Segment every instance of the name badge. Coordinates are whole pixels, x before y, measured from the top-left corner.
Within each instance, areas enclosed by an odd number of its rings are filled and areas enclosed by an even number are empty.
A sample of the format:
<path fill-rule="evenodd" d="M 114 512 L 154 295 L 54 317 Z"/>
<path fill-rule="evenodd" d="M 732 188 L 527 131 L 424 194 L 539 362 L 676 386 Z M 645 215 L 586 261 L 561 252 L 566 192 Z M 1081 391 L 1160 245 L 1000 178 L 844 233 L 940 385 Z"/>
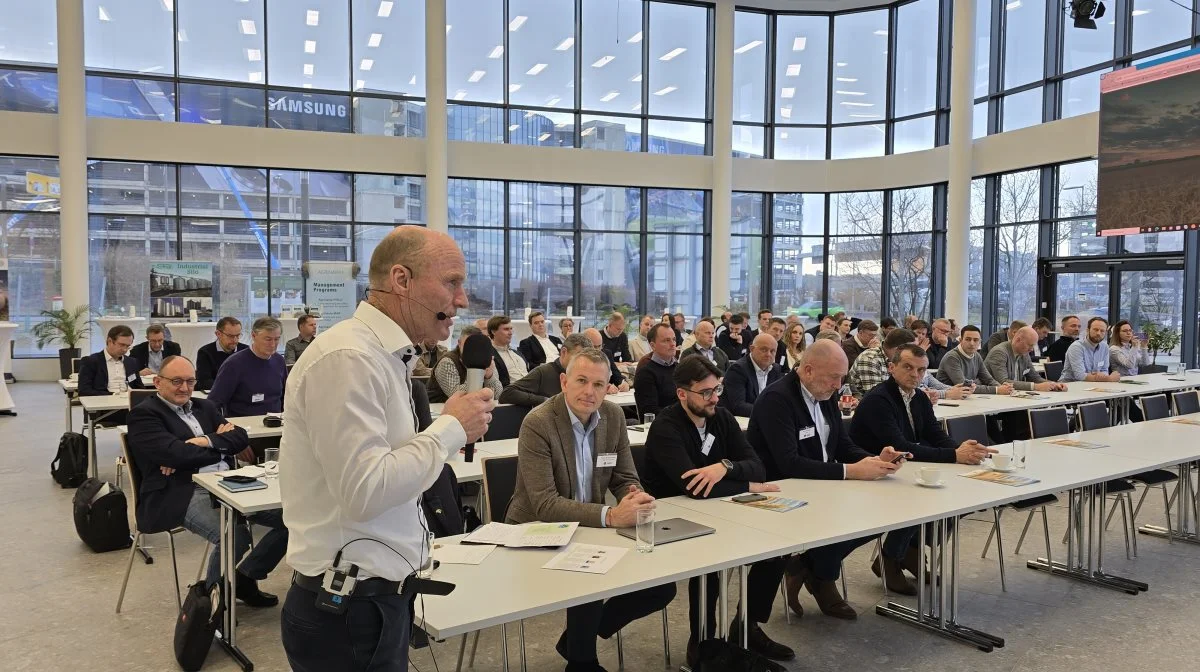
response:
<path fill-rule="evenodd" d="M 816 430 L 815 427 L 808 427 L 800 429 L 799 434 L 799 439 L 802 440 L 813 438 L 816 434 Z"/>
<path fill-rule="evenodd" d="M 133 382 L 139 376 L 136 374 L 130 374 L 127 378 L 127 382 Z"/>
<path fill-rule="evenodd" d="M 715 436 L 709 433 L 702 443 L 701 451 L 706 457 L 711 450 L 715 442 Z"/>
<path fill-rule="evenodd" d="M 1025 369 L 1021 372 L 1021 376 L 1025 376 L 1025 375 L 1029 374 L 1029 373 L 1031 369 L 1027 369 L 1029 368 Z"/>
<path fill-rule="evenodd" d="M 611 468 L 617 465 L 617 453 L 605 453 L 597 455 L 597 461 L 596 466 L 599 468 Z"/>
<path fill-rule="evenodd" d="M 260 403 L 264 401 L 265 397 L 265 393 L 260 393 L 252 395 L 251 400 L 252 403 Z"/>

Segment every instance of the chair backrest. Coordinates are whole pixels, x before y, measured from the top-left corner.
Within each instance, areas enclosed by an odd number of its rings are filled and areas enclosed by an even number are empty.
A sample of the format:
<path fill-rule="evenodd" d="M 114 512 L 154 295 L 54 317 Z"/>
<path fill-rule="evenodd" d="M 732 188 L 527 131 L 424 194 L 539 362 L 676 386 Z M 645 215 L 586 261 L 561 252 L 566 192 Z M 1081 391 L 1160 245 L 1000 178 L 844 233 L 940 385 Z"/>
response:
<path fill-rule="evenodd" d="M 1064 362 L 1058 361 L 1046 361 L 1044 364 L 1045 378 L 1050 381 L 1057 381 L 1060 379 L 1064 366 Z"/>
<path fill-rule="evenodd" d="M 1146 420 L 1155 420 L 1169 417 L 1170 413 L 1167 399 L 1165 394 L 1159 394 L 1157 395 L 1147 396 L 1141 397 L 1140 401 L 1144 415 Z"/>
<path fill-rule="evenodd" d="M 524 406 L 510 405 L 498 405 L 492 412 L 492 420 L 484 437 L 484 441 L 491 441 L 517 438 L 522 423 L 530 409 Z"/>
<path fill-rule="evenodd" d="M 1189 391 L 1177 392 L 1172 394 L 1176 415 L 1200 413 L 1200 393 L 1194 390 Z"/>
<path fill-rule="evenodd" d="M 141 481 L 141 473 L 127 445 L 126 433 L 122 432 L 119 436 L 121 450 L 129 475 L 131 488 L 128 493 L 130 505 L 134 512 L 135 528 L 135 533 L 140 527 L 137 523 L 137 517 L 138 503 Z"/>
<path fill-rule="evenodd" d="M 141 389 L 129 389 L 129 409 L 131 410 L 139 404 L 152 397 L 157 394 L 157 389 L 151 389 L 147 390 Z"/>
<path fill-rule="evenodd" d="M 71 358 L 71 371 L 74 375 L 79 373 L 79 369 L 81 358 Z"/>
<path fill-rule="evenodd" d="M 1079 418 L 1082 430 L 1090 430 L 1106 428 L 1110 426 L 1109 413 L 1106 403 L 1100 401 L 1084 404 L 1079 405 Z"/>
<path fill-rule="evenodd" d="M 1031 436 L 1036 439 L 1066 434 L 1070 433 L 1068 418 L 1066 408 L 1056 408 L 1028 410 Z"/>
<path fill-rule="evenodd" d="M 640 481 L 645 478 L 646 470 L 646 464 L 647 450 L 645 444 L 636 446 L 632 445 L 630 447 L 631 455 Z"/>
<path fill-rule="evenodd" d="M 985 445 L 992 445 L 987 429 L 987 420 L 985 415 L 974 415 L 946 419 L 946 426 L 947 432 L 953 441 L 960 444 L 968 440 L 974 440 Z"/>
<path fill-rule="evenodd" d="M 515 493 L 518 464 L 518 456 L 485 457 L 482 462 L 484 500 L 487 506 L 486 515 L 487 522 L 503 522 L 510 502 Z"/>

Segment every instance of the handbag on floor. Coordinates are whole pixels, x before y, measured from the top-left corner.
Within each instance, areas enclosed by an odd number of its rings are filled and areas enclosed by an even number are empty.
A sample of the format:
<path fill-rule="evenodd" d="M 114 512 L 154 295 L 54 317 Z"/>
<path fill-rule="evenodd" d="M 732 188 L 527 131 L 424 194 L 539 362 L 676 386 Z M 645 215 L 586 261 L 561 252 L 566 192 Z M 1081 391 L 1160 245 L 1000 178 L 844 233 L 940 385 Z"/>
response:
<path fill-rule="evenodd" d="M 725 640 L 713 638 L 700 643 L 698 649 L 700 667 L 692 672 L 787 672 L 785 667 L 758 654 L 747 650 Z"/>
<path fill-rule="evenodd" d="M 113 483 L 99 479 L 87 478 L 77 489 L 73 499 L 73 517 L 78 536 L 95 552 L 100 553 L 129 548 L 132 542 L 129 529 L 126 497 L 123 491 Z"/>
<path fill-rule="evenodd" d="M 208 588 L 203 580 L 189 587 L 176 621 L 173 644 L 175 657 L 182 670 L 189 672 L 194 672 L 201 669 L 212 645 L 217 628 L 221 624 L 225 607 L 222 598 L 221 581 Z"/>

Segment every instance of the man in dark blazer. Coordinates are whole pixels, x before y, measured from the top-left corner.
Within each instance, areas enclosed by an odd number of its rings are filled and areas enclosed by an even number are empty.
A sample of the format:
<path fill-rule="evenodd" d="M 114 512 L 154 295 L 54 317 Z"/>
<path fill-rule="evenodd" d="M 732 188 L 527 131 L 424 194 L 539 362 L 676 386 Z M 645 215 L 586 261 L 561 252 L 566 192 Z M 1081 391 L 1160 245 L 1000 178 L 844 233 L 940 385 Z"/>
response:
<path fill-rule="evenodd" d="M 704 318 L 697 325 L 693 333 L 695 342 L 689 347 L 683 350 L 680 355 L 680 360 L 694 354 L 699 354 L 714 364 L 723 373 L 728 367 L 730 361 L 727 354 L 715 344 L 715 324 L 711 318 Z"/>
<path fill-rule="evenodd" d="M 730 319 L 728 327 L 717 339 L 717 346 L 725 352 L 730 362 L 740 359 L 747 353 L 751 340 L 747 337 L 746 320 L 739 314 L 734 314 Z"/>
<path fill-rule="evenodd" d="M 522 378 L 503 390 L 499 397 L 499 403 L 510 404 L 532 408 L 540 405 L 550 398 L 562 392 L 561 377 L 565 372 L 571 358 L 581 350 L 592 345 L 586 335 L 573 333 L 564 340 L 557 359 L 550 362 L 539 365 Z"/>
<path fill-rule="evenodd" d="M 511 347 L 513 329 L 511 325 L 511 318 L 504 316 L 493 316 L 487 322 L 487 332 L 492 341 L 493 349 L 493 360 L 501 386 L 506 387 L 510 385 L 512 381 L 518 380 L 528 374 L 530 367 L 518 349 Z"/>
<path fill-rule="evenodd" d="M 192 476 L 199 471 L 232 469 L 235 457 L 253 459 L 246 430 L 226 422 L 212 402 L 191 398 L 196 379 L 192 363 L 182 356 L 167 358 L 154 381 L 158 394 L 140 403 L 129 413 L 127 443 L 141 478 L 137 516 L 139 529 L 144 532 L 165 531 L 180 525 L 205 538 L 215 546 L 209 558 L 207 580 L 210 585 L 220 579 L 220 515 L 207 491 L 193 484 Z M 236 597 L 252 607 L 274 606 L 278 601 L 276 596 L 260 591 L 257 586 L 280 561 L 286 552 L 288 534 L 279 510 L 252 514 L 248 519 L 271 529 L 237 566 Z M 250 533 L 247 525 L 239 523 L 236 532 L 235 557 L 241 557 L 250 546 Z"/>
<path fill-rule="evenodd" d="M 730 365 L 725 374 L 724 383 L 725 392 L 721 399 L 721 405 L 736 416 L 750 417 L 756 400 L 765 388 L 783 377 L 786 370 L 775 361 L 775 355 L 778 342 L 769 334 L 761 334 L 754 341 L 748 354 Z"/>
<path fill-rule="evenodd" d="M 609 376 L 609 362 L 604 352 L 588 347 L 573 357 L 562 379 L 563 392 L 527 414 L 518 441 L 518 467 L 515 493 L 505 516 L 508 523 L 518 524 L 530 522 L 575 522 L 588 527 L 633 527 L 639 510 L 654 508 L 654 498 L 642 491 L 630 451 L 624 415 L 619 406 L 603 400 Z M 573 607 L 567 609 L 566 627 L 555 648 L 567 662 L 566 672 L 595 672 L 604 670 L 597 661 L 596 636 L 609 638 L 630 622 L 659 611 L 673 600 L 676 590 L 673 582 Z M 604 505 L 605 492 L 610 492 L 619 503 L 615 506 Z"/>
<path fill-rule="evenodd" d="M 104 349 L 81 359 L 79 364 L 78 391 L 79 396 L 106 396 L 129 389 L 140 389 L 144 388 L 139 375 L 139 367 L 136 361 L 127 355 L 133 340 L 133 331 L 126 325 L 116 325 L 109 330 Z"/>
<path fill-rule="evenodd" d="M 563 346 L 563 340 L 556 336 L 547 334 L 547 322 L 543 313 L 534 311 L 530 314 L 529 319 L 532 335 L 519 342 L 518 350 L 527 363 L 531 371 L 538 366 L 554 360 Z M 548 349 L 554 351 L 554 356 L 549 356 Z"/>
<path fill-rule="evenodd" d="M 163 325 L 156 323 L 150 325 L 146 330 L 146 341 L 134 346 L 130 351 L 130 355 L 137 363 L 140 375 L 146 376 L 156 374 L 159 370 L 166 357 L 181 355 L 181 349 L 178 344 L 166 339 L 166 331 Z"/>
<path fill-rule="evenodd" d="M 231 356 L 237 352 L 247 349 L 248 345 L 240 342 L 242 327 L 241 323 L 237 318 L 230 316 L 220 318 L 216 325 L 215 332 L 215 341 L 200 347 L 196 354 L 197 389 L 204 390 L 210 390 L 222 364 Z"/>
<path fill-rule="evenodd" d="M 876 480 L 895 472 L 901 467 L 905 455 L 887 447 L 876 457 L 852 443 L 843 425 L 836 397 L 849 366 L 839 343 L 821 338 L 806 350 L 799 365 L 760 395 L 750 417 L 748 440 L 763 461 L 768 481 L 790 478 L 834 480 Z M 858 615 L 845 601 L 836 585 L 841 563 L 853 550 L 876 539 L 871 536 L 818 547 L 789 560 L 783 558 L 756 566 L 751 570 L 749 591 L 751 605 L 760 604 L 769 609 L 786 568 L 787 605 L 798 615 L 804 613 L 799 601 L 799 587 L 805 585 L 825 614 L 847 620 L 854 620 Z M 883 548 L 884 568 L 889 574 L 888 588 L 914 596 L 917 590 L 899 571 L 899 564 L 907 552 L 907 538 L 887 539 Z"/>

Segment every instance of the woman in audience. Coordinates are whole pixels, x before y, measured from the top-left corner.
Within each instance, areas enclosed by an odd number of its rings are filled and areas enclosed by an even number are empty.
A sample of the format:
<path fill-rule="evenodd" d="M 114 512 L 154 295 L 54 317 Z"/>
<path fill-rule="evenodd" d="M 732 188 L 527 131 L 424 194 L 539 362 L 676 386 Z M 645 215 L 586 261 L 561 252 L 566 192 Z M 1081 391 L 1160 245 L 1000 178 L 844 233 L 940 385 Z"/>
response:
<path fill-rule="evenodd" d="M 574 333 L 574 321 L 570 318 L 564 318 L 559 323 L 560 333 L 560 337 L 564 339 Z"/>
<path fill-rule="evenodd" d="M 802 323 L 797 322 L 787 326 L 782 340 L 786 349 L 787 369 L 792 370 L 797 366 L 806 347 L 805 330 Z"/>
<path fill-rule="evenodd" d="M 1110 342 L 1110 365 L 1113 371 L 1117 372 L 1124 376 L 1137 375 L 1139 368 L 1150 364 L 1150 355 L 1143 342 L 1135 339 L 1134 329 L 1128 320 L 1120 320 L 1113 326 Z"/>
<path fill-rule="evenodd" d="M 837 324 L 837 331 L 841 340 L 848 338 L 852 327 L 852 323 L 851 319 L 847 317 L 843 317 Z"/>

